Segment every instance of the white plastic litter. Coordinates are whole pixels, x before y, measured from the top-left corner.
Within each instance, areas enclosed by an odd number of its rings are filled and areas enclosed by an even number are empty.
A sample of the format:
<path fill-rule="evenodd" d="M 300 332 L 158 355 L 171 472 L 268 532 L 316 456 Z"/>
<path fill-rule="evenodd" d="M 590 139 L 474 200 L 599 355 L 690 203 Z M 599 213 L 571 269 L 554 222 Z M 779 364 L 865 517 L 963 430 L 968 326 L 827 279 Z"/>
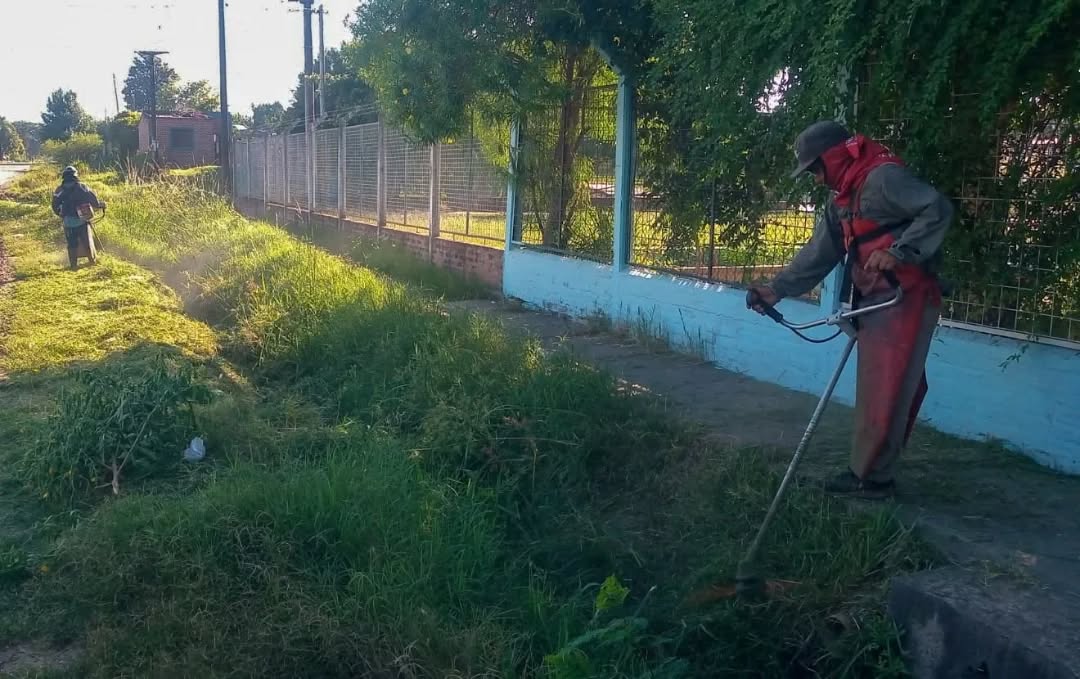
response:
<path fill-rule="evenodd" d="M 194 462 L 202 460 L 205 456 L 205 445 L 203 439 L 200 437 L 195 437 L 190 443 L 188 447 L 183 453 L 183 460 L 190 462 Z"/>

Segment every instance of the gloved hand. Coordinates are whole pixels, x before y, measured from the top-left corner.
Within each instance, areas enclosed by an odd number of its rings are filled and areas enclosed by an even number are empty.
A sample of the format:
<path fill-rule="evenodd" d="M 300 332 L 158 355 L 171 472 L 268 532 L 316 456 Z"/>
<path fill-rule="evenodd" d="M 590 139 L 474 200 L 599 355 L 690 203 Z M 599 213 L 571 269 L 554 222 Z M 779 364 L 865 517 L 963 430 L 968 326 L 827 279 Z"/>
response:
<path fill-rule="evenodd" d="M 758 313 L 764 315 L 767 313 L 766 309 L 775 306 L 779 300 L 779 296 L 770 286 L 760 286 L 751 288 L 747 291 L 746 300 L 746 305 L 748 309 L 752 309 Z"/>

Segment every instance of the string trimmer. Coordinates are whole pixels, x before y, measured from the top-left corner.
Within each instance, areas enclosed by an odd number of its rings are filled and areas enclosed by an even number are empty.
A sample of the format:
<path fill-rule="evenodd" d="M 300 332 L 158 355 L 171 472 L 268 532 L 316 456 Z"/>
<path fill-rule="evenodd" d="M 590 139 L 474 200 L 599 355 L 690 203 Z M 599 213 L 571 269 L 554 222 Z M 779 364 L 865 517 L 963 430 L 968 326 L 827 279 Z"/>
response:
<path fill-rule="evenodd" d="M 857 335 L 854 319 L 898 305 L 903 298 L 902 289 L 894 286 L 894 296 L 883 302 L 856 309 L 845 308 L 825 318 L 799 324 L 788 321 L 774 307 L 766 305 L 759 299 L 753 303 L 761 306 L 765 314 L 806 341 L 819 343 L 830 340 L 844 332 L 849 338 L 842 352 L 840 360 L 820 398 L 757 534 L 737 568 L 735 579 L 735 595 L 741 598 L 761 597 L 766 592 L 766 583 L 760 574 L 757 559 L 763 539 L 815 431 L 857 341 Z M 802 331 L 823 326 L 837 326 L 837 334 L 824 339 L 814 339 L 803 335 Z"/>

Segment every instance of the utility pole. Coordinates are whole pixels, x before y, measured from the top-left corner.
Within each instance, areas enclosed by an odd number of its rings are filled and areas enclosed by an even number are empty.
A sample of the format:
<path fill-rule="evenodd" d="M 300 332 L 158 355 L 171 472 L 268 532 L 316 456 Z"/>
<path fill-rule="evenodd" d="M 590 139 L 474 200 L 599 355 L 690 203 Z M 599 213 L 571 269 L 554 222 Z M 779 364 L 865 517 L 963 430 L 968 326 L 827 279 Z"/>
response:
<path fill-rule="evenodd" d="M 112 78 L 114 94 L 114 99 L 116 107 L 116 112 L 118 116 L 119 113 L 119 99 L 117 86 L 117 82 L 115 73 L 113 73 Z"/>
<path fill-rule="evenodd" d="M 159 147 L 158 143 L 156 119 L 157 115 L 157 86 L 156 59 L 158 55 L 169 54 L 165 51 L 142 50 L 136 52 L 145 59 L 149 67 L 151 87 L 150 88 L 150 109 L 149 132 L 151 151 L 156 164 L 159 159 Z"/>
<path fill-rule="evenodd" d="M 320 122 L 324 120 L 326 115 L 325 102 L 325 49 L 324 26 L 324 18 L 326 13 L 324 6 L 320 5 L 317 11 L 319 18 L 319 86 L 318 119 Z"/>
<path fill-rule="evenodd" d="M 312 7 L 314 0 L 288 0 L 292 2 L 299 2 L 303 8 L 304 50 L 304 90 L 305 136 L 306 156 L 305 161 L 307 197 L 309 214 L 313 205 L 314 181 L 313 161 L 314 157 L 314 123 L 313 62 Z"/>
<path fill-rule="evenodd" d="M 232 184 L 231 179 L 231 118 L 228 105 L 225 12 L 225 0 L 218 0 L 219 46 L 220 88 L 219 92 L 221 112 L 221 133 L 219 139 L 219 167 L 222 190 L 227 194 L 231 195 Z"/>

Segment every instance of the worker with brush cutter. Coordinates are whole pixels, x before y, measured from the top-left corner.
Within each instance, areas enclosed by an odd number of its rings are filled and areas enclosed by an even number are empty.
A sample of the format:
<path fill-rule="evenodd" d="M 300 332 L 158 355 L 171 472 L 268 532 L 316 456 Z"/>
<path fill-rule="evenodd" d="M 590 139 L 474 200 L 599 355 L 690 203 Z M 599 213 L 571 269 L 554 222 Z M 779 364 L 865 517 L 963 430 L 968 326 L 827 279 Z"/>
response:
<path fill-rule="evenodd" d="M 746 306 L 763 314 L 782 299 L 806 294 L 846 257 L 843 289 L 854 308 L 875 304 L 891 296 L 897 286 L 904 294 L 898 305 L 858 318 L 856 331 L 858 348 L 856 386 L 855 429 L 848 470 L 827 481 L 824 488 L 830 493 L 871 498 L 889 497 L 895 492 L 894 476 L 897 459 L 906 444 L 927 391 L 925 364 L 931 339 L 940 314 L 942 288 L 936 274 L 940 266 L 942 242 L 953 218 L 953 206 L 940 192 L 914 175 L 901 159 L 883 145 L 863 135 L 853 135 L 840 124 L 826 120 L 809 126 L 795 139 L 796 177 L 807 172 L 831 190 L 831 198 L 815 227 L 810 240 L 769 284 L 749 289 Z"/>
<path fill-rule="evenodd" d="M 78 267 L 78 259 L 85 256 L 91 265 L 96 262 L 96 246 L 92 223 L 95 208 L 105 210 L 105 205 L 87 185 L 79 181 L 78 172 L 74 166 L 67 166 L 62 173 L 62 183 L 53 194 L 52 209 L 54 213 L 62 218 L 67 246 L 67 250 L 70 268 L 75 271 Z"/>

